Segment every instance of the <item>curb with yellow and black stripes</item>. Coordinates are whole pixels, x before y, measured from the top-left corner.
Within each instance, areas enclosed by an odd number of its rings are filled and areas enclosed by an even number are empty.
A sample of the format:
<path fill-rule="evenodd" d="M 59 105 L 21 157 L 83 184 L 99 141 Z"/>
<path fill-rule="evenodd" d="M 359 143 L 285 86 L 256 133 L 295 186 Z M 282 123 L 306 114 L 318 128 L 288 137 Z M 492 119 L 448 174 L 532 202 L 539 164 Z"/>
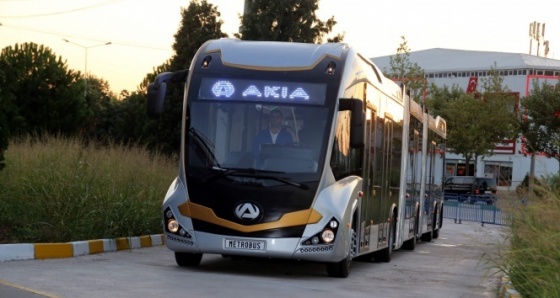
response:
<path fill-rule="evenodd" d="M 146 247 L 156 246 L 164 244 L 164 238 L 161 233 L 156 235 L 151 235 L 135 237 L 124 237 L 113 239 L 102 239 L 61 243 L 47 243 L 25 244 L 4 244 L 0 245 L 0 262 L 7 261 L 39 259 L 67 258 L 100 253 L 134 249 Z"/>

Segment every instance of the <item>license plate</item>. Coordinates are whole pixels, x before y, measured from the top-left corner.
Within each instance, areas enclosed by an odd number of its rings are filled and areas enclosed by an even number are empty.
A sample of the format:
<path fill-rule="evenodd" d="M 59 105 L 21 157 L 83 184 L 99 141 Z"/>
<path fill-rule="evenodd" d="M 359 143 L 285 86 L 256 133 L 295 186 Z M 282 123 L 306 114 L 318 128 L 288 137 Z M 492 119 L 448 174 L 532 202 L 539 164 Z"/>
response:
<path fill-rule="evenodd" d="M 266 242 L 264 241 L 249 240 L 237 239 L 224 239 L 224 249 L 228 250 L 232 250 L 255 251 L 266 251 Z"/>

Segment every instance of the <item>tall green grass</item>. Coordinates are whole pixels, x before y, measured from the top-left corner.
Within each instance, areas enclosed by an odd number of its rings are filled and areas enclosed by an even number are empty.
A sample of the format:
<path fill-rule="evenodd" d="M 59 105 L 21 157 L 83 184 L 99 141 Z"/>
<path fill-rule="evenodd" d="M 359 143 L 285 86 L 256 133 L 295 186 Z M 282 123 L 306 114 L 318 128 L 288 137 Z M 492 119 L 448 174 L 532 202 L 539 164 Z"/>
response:
<path fill-rule="evenodd" d="M 508 274 L 516 290 L 520 292 L 523 297 L 560 297 L 560 195 L 558 179 L 553 179 L 552 183 L 543 183 L 535 188 L 536 195 L 526 200 L 524 204 L 519 204 L 511 208 L 514 215 L 511 225 L 511 235 L 500 256 L 499 265 L 502 270 Z"/>
<path fill-rule="evenodd" d="M 15 140 L 11 140 L 9 150 L 5 153 L 7 166 L 0 174 L 0 243 L 55 242 L 62 242 L 92 239 L 111 238 L 161 233 L 161 202 L 169 185 L 176 174 L 177 168 L 176 161 L 157 154 L 152 154 L 140 147 L 111 145 L 107 146 L 83 145 L 82 140 L 51 136 L 44 137 L 27 137 Z"/>

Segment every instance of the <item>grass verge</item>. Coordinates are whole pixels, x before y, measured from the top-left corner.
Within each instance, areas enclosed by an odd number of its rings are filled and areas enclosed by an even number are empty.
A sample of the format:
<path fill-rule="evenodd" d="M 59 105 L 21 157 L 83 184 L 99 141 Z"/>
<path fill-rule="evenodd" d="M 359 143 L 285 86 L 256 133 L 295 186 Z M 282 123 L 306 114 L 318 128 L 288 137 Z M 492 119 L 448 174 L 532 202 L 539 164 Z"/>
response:
<path fill-rule="evenodd" d="M 169 185 L 176 174 L 176 161 L 157 154 L 152 154 L 140 147 L 111 145 L 98 147 L 93 144 L 85 145 L 78 139 L 71 139 L 53 136 L 33 137 L 28 136 L 17 140 L 11 140 L 9 150 L 5 153 L 7 164 L 6 168 L 0 172 L 0 243 L 64 242 L 91 239 L 125 237 L 161 233 L 161 202 Z"/>
<path fill-rule="evenodd" d="M 535 186 L 536 195 L 519 203 L 507 208 L 509 212 L 513 212 L 513 219 L 511 223 L 511 235 L 501 251 L 499 266 L 510 278 L 516 290 L 524 297 L 560 297 L 560 195 L 558 179 L 551 179 L 552 183 L 542 183 L 546 186 Z"/>

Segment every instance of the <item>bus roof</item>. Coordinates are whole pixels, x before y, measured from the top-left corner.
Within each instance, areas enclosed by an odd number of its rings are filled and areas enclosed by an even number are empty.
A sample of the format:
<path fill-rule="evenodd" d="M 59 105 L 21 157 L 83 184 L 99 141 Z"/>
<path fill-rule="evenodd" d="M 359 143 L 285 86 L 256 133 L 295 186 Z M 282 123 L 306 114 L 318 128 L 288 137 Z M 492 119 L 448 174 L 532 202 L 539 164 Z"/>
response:
<path fill-rule="evenodd" d="M 314 68 L 319 62 L 327 56 L 337 60 L 341 60 L 344 51 L 348 49 L 348 45 L 343 43 L 331 43 L 319 44 L 288 42 L 262 41 L 242 41 L 238 39 L 227 38 L 208 41 L 203 47 L 204 53 L 220 52 L 223 64 L 240 68 L 264 70 L 276 71 L 297 70 L 305 70 Z"/>

